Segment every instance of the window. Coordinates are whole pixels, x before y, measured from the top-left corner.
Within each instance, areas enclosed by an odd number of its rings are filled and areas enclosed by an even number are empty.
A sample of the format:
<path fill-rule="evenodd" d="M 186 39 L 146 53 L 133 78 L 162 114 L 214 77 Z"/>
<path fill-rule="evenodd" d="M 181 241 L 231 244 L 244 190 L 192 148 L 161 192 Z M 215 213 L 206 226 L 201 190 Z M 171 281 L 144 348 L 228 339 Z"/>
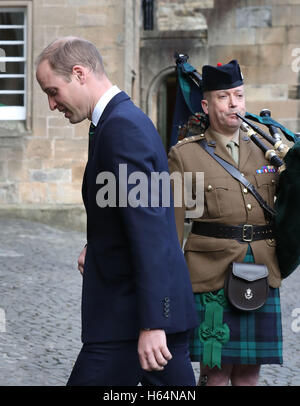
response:
<path fill-rule="evenodd" d="M 27 67 L 26 62 L 26 29 L 27 21 L 26 8 L 5 8 L 0 7 L 0 120 L 26 120 L 26 71 Z"/>
<path fill-rule="evenodd" d="M 143 9 L 144 23 L 144 30 L 153 30 L 153 23 L 154 5 L 154 1 L 152 0 L 143 0 L 142 5 Z"/>

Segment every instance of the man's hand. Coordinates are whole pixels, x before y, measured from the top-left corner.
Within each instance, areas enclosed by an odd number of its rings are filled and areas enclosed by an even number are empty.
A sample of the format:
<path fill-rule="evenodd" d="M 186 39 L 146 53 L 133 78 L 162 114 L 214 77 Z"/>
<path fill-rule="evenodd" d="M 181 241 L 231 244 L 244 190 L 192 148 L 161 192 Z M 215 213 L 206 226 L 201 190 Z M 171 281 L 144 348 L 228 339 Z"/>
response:
<path fill-rule="evenodd" d="M 166 335 L 164 330 L 158 329 L 152 330 L 141 330 L 140 333 L 138 343 L 138 351 L 140 362 L 142 369 L 149 371 L 154 370 L 159 371 L 164 369 L 168 362 L 172 357 L 171 353 L 170 353 L 166 344 Z"/>
<path fill-rule="evenodd" d="M 78 259 L 78 269 L 82 275 L 83 275 L 85 259 L 86 251 L 87 247 L 85 246 L 81 252 Z"/>

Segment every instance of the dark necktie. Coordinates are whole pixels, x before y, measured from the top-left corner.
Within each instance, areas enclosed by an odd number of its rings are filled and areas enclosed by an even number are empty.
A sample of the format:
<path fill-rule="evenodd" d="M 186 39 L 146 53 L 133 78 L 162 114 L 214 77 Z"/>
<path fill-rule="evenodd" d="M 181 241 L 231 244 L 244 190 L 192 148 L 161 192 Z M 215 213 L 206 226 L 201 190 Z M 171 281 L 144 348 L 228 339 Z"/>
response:
<path fill-rule="evenodd" d="M 89 139 L 88 154 L 88 158 L 89 160 L 92 155 L 94 143 L 94 137 L 96 126 L 91 122 L 89 130 Z"/>

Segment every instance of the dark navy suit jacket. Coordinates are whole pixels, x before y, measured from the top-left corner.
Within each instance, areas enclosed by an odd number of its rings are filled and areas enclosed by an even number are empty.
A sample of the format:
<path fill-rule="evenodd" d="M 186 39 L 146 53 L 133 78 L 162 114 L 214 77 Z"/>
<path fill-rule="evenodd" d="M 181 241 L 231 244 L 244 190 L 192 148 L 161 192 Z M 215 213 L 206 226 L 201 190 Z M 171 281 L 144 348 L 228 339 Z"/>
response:
<path fill-rule="evenodd" d="M 187 268 L 178 240 L 172 203 L 169 207 L 133 207 L 119 204 L 119 187 L 122 188 L 121 194 L 133 192 L 139 183 L 130 178 L 131 184 L 119 177 L 120 164 L 126 165 L 127 176 L 142 172 L 150 185 L 151 173 L 168 171 L 167 157 L 160 138 L 151 121 L 140 109 L 136 107 L 125 93 L 121 92 L 114 97 L 105 108 L 97 126 L 83 180 L 82 190 L 87 216 L 87 249 L 84 268 L 82 302 L 82 339 L 83 343 L 137 339 L 141 328 L 162 328 L 168 333 L 185 331 L 196 326 L 198 322 L 194 306 L 192 291 Z M 107 189 L 109 195 L 114 202 L 112 183 L 108 185 L 100 184 L 97 175 L 110 172 L 116 180 L 116 207 L 99 207 L 99 196 Z"/>

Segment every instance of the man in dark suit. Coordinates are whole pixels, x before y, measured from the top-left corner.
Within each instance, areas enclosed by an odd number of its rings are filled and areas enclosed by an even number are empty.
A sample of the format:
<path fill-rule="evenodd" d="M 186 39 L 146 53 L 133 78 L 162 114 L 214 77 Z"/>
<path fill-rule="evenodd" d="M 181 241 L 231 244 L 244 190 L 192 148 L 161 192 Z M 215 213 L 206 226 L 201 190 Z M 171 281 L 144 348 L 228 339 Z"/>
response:
<path fill-rule="evenodd" d="M 103 68 L 102 59 L 94 45 L 80 38 L 68 37 L 54 41 L 42 52 L 37 61 L 37 79 L 42 89 L 47 94 L 50 110 L 60 110 L 70 122 L 75 124 L 87 118 L 92 121 L 90 132 L 89 156 L 83 180 L 82 193 L 87 215 L 87 245 L 80 254 L 78 266 L 83 275 L 82 310 L 82 337 L 83 345 L 68 382 L 69 385 L 136 385 L 140 382 L 153 385 L 195 385 L 195 380 L 188 353 L 189 332 L 197 323 L 188 271 L 178 241 L 172 203 L 164 207 L 161 186 L 154 196 L 151 187 L 153 175 L 168 171 L 167 157 L 160 138 L 149 118 L 131 102 L 130 98 L 110 82 Z"/>

